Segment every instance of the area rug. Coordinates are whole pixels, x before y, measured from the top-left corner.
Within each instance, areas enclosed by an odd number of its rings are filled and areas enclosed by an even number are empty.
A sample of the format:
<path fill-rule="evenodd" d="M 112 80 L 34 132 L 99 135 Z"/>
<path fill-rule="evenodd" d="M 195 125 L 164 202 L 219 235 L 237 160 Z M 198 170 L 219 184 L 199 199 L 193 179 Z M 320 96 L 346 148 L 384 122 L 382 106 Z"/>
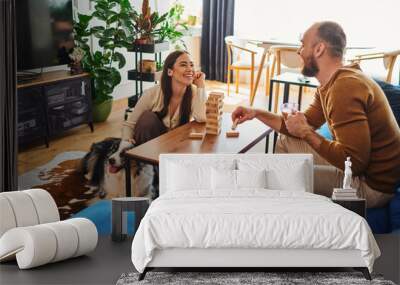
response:
<path fill-rule="evenodd" d="M 58 154 L 56 157 L 49 162 L 28 172 L 23 174 L 18 177 L 18 185 L 20 190 L 34 188 L 39 188 L 47 190 L 53 197 L 59 209 L 61 219 L 65 219 L 87 207 L 98 200 L 97 195 L 87 187 L 87 181 L 79 171 L 79 166 L 81 159 L 85 154 L 85 152 L 79 151 L 71 151 Z"/>
<path fill-rule="evenodd" d="M 257 284 L 278 285 L 316 284 L 333 285 L 357 284 L 396 285 L 391 281 L 384 280 L 382 276 L 372 275 L 373 281 L 366 280 L 360 272 L 148 272 L 144 280 L 138 281 L 139 273 L 134 273 L 122 274 L 116 285 L 153 284 L 161 285 L 166 284 L 175 285 L 192 284 L 235 285 Z"/>

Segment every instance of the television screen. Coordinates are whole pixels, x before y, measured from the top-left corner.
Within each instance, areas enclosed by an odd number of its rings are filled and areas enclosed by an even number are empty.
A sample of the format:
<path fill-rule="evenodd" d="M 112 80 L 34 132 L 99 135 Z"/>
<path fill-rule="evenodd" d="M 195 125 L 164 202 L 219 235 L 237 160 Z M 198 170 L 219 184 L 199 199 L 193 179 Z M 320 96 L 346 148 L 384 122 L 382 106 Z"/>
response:
<path fill-rule="evenodd" d="M 23 70 L 67 64 L 71 61 L 68 55 L 74 47 L 73 34 L 73 19 L 72 0 L 16 0 L 16 6 L 17 38 L 17 56 L 18 70 Z"/>

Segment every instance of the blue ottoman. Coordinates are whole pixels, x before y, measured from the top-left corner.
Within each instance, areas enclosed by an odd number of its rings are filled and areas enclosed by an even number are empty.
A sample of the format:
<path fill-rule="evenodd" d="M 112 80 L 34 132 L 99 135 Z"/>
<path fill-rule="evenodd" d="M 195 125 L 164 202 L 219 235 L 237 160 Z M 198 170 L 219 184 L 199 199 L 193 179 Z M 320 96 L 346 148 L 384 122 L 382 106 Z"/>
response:
<path fill-rule="evenodd" d="M 83 217 L 88 219 L 92 221 L 96 226 L 99 235 L 111 235 L 112 230 L 111 225 L 111 200 L 101 200 L 88 207 L 72 216 L 74 218 L 79 217 Z M 134 231 L 135 219 L 135 214 L 132 212 L 127 212 L 127 221 L 128 225 L 127 227 L 127 231 L 129 235 L 133 235 Z"/>

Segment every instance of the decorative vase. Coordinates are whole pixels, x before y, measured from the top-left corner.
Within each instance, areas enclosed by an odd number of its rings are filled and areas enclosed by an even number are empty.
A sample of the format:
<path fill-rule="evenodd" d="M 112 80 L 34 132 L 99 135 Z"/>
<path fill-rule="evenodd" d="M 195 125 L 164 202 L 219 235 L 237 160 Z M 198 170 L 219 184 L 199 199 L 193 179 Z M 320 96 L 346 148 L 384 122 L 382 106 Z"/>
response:
<path fill-rule="evenodd" d="M 109 99 L 105 101 L 104 101 L 99 104 L 97 104 L 93 105 L 92 115 L 93 119 L 93 122 L 102 122 L 106 121 L 109 116 L 111 112 L 112 108 L 113 99 Z"/>
<path fill-rule="evenodd" d="M 70 73 L 71 75 L 75 75 L 83 73 L 83 68 L 82 70 L 81 62 L 73 62 L 69 64 L 70 69 Z"/>

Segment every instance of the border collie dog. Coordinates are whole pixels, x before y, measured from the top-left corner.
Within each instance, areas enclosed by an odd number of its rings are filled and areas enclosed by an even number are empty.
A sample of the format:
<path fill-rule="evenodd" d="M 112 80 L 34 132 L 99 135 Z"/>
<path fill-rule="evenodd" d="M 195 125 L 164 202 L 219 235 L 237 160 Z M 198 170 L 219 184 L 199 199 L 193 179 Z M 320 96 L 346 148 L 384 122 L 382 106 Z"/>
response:
<path fill-rule="evenodd" d="M 119 138 L 107 138 L 100 142 L 93 143 L 88 153 L 83 158 L 81 164 L 81 171 L 89 181 L 88 186 L 90 189 L 98 192 L 100 198 L 104 198 L 108 194 L 112 192 L 120 192 L 111 196 L 118 196 L 125 193 L 125 175 L 120 175 L 120 172 L 126 173 L 124 168 L 126 161 L 123 156 L 124 152 L 134 147 L 134 145 Z M 132 162 L 131 171 L 132 190 L 133 196 L 148 196 L 154 194 L 154 177 L 153 166 L 136 162 Z"/>

